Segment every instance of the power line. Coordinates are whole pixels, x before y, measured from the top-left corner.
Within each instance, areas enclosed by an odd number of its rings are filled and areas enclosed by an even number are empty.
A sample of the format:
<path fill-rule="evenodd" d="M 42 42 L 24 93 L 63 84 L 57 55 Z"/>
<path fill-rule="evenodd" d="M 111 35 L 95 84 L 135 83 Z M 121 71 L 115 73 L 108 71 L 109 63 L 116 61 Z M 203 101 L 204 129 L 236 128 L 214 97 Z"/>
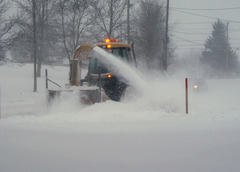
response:
<path fill-rule="evenodd" d="M 182 44 L 184 45 L 179 44 L 176 46 L 181 47 L 199 47 L 201 45 L 190 44 L 192 45 L 188 44 L 190 45 L 186 45 Z"/>
<path fill-rule="evenodd" d="M 192 40 L 190 41 L 197 42 L 204 42 L 206 40 Z"/>
<path fill-rule="evenodd" d="M 190 40 L 188 40 L 184 38 L 180 37 L 176 35 L 174 35 L 174 36 L 187 42 L 193 43 L 193 44 L 197 45 L 201 45 L 202 46 L 204 44 L 197 43 Z"/>
<path fill-rule="evenodd" d="M 192 15 L 193 15 L 206 18 L 215 19 L 226 20 L 224 21 L 235 23 L 239 23 L 240 25 L 240 21 L 236 21 L 224 19 L 216 17 L 208 16 L 194 13 L 188 12 L 177 10 L 172 10 L 174 11 L 187 14 Z"/>
<path fill-rule="evenodd" d="M 178 23 L 179 22 L 175 23 L 170 23 L 172 24 L 176 24 L 180 25 L 178 24 L 183 25 L 181 24 L 188 25 L 195 25 L 208 24 L 212 24 L 212 22 L 184 22 L 180 23 L 182 22 Z"/>
<path fill-rule="evenodd" d="M 209 35 L 211 33 L 207 33 L 195 32 L 187 32 L 175 31 L 171 31 L 177 33 L 184 34 L 197 35 L 195 34 L 202 35 Z"/>
<path fill-rule="evenodd" d="M 202 48 L 200 47 L 179 47 L 176 49 L 181 50 L 202 50 Z"/>
<path fill-rule="evenodd" d="M 224 8 L 214 8 L 210 9 L 212 8 L 207 9 L 201 8 L 184 8 L 172 7 L 169 9 L 182 10 L 197 11 L 213 11 L 228 10 L 235 10 L 240 9 L 240 7 L 236 7 Z"/>
<path fill-rule="evenodd" d="M 210 25 L 206 27 L 198 27 L 200 26 L 194 27 L 181 27 L 183 26 L 179 27 L 182 29 L 180 30 L 189 31 L 187 30 L 193 31 L 191 30 L 198 31 L 209 30 L 209 29 L 211 25 Z"/>

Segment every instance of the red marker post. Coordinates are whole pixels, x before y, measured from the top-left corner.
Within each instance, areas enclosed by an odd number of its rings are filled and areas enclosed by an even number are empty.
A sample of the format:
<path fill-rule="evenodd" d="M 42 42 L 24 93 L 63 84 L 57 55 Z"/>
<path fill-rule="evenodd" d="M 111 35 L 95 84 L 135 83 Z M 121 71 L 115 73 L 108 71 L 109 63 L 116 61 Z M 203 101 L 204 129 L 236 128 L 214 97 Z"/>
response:
<path fill-rule="evenodd" d="M 1 118 L 1 85 L 0 87 L 0 120 Z"/>
<path fill-rule="evenodd" d="M 185 85 L 186 99 L 186 114 L 188 114 L 188 78 L 185 78 Z"/>

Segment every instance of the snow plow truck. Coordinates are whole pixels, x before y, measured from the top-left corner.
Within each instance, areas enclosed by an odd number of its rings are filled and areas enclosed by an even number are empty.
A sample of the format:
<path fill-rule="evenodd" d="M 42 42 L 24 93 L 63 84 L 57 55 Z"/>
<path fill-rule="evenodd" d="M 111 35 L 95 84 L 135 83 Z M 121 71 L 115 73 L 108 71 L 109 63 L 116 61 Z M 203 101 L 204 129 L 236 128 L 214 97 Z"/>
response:
<path fill-rule="evenodd" d="M 80 97 L 80 101 L 85 104 L 93 104 L 97 102 L 103 102 L 107 100 L 120 101 L 125 92 L 128 85 L 123 81 L 114 73 L 103 63 L 103 59 L 93 56 L 91 51 L 97 46 L 109 53 L 115 55 L 110 57 L 120 58 L 124 61 L 133 65 L 137 66 L 134 52 L 133 45 L 123 43 L 119 43 L 117 39 L 106 39 L 104 42 L 95 44 L 86 43 L 82 43 L 75 51 L 73 58 L 70 65 L 70 75 L 69 79 L 70 83 L 66 85 L 64 89 L 56 90 L 48 90 L 48 101 L 51 101 L 65 92 L 71 92 L 75 91 Z M 87 75 L 82 79 L 82 70 L 87 68 Z"/>

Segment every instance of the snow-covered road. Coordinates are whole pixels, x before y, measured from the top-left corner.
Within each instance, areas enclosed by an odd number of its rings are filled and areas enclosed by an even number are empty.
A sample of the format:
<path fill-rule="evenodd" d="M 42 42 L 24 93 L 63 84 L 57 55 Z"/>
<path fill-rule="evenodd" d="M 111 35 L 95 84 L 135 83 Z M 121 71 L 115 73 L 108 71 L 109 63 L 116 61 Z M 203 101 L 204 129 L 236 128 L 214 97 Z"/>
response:
<path fill-rule="evenodd" d="M 22 65 L 14 64 L 5 64 L 0 67 L 1 107 L 0 132 L 0 172 L 7 172 L 43 172 L 63 172 L 68 171 L 101 172 L 119 171 L 130 172 L 134 171 L 151 172 L 159 171 L 176 172 L 224 172 L 228 171 L 238 172 L 240 168 L 240 139 L 239 135 L 240 129 L 240 79 L 207 80 L 209 88 L 207 92 L 196 94 L 189 92 L 189 116 L 184 113 L 184 78 L 153 78 L 150 85 L 142 94 L 119 103 L 111 101 L 87 107 L 78 104 L 75 96 L 70 96 L 47 108 L 45 98 L 46 94 L 44 77 L 38 79 L 38 92 L 33 94 L 33 79 L 32 74 L 33 66 L 29 64 Z M 49 76 L 63 86 L 68 81 L 68 67 L 46 67 L 49 71 Z"/>
<path fill-rule="evenodd" d="M 44 171 L 55 172 L 64 172 L 69 171 L 74 172 L 81 171 L 98 172 L 115 171 L 130 172 L 135 171 L 144 172 L 148 171 L 189 172 L 210 172 L 215 171 L 220 172 L 224 172 L 228 171 L 235 172 L 239 171 L 240 167 L 239 161 L 240 155 L 240 150 L 239 125 L 236 123 L 222 123 L 192 124 L 188 124 L 184 123 L 180 124 L 144 123 L 135 123 L 99 124 L 89 123 L 79 127 L 75 126 L 46 126 L 32 125 L 11 127 L 5 126 L 0 126 L 0 136 L 1 140 L 0 147 L 1 152 L 0 161 L 0 170 L 7 172 L 16 172 L 20 171 L 29 172 L 40 172 Z"/>

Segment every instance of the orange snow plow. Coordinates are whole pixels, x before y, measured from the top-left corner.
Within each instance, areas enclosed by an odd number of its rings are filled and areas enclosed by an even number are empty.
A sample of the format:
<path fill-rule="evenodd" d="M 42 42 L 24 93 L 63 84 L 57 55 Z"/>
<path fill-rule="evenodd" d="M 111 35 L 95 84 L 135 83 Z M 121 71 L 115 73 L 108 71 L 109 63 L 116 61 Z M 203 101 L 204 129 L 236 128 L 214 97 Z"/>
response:
<path fill-rule="evenodd" d="M 87 104 L 91 104 L 108 100 L 119 101 L 124 94 L 127 87 L 127 84 L 123 82 L 112 72 L 105 66 L 102 59 L 98 57 L 94 57 L 93 52 L 94 47 L 99 47 L 103 49 L 107 52 L 114 55 L 113 57 L 124 59 L 123 60 L 128 63 L 136 63 L 134 52 L 130 44 L 119 43 L 116 39 L 111 40 L 106 38 L 105 42 L 96 44 L 82 43 L 75 51 L 70 67 L 70 83 L 66 85 L 64 89 L 58 90 L 48 90 L 48 100 L 50 101 L 56 97 L 61 95 L 63 91 L 68 92 L 74 90 L 79 90 L 80 99 L 82 103 Z M 83 79 L 82 75 L 84 70 L 87 70 L 87 74 Z"/>

